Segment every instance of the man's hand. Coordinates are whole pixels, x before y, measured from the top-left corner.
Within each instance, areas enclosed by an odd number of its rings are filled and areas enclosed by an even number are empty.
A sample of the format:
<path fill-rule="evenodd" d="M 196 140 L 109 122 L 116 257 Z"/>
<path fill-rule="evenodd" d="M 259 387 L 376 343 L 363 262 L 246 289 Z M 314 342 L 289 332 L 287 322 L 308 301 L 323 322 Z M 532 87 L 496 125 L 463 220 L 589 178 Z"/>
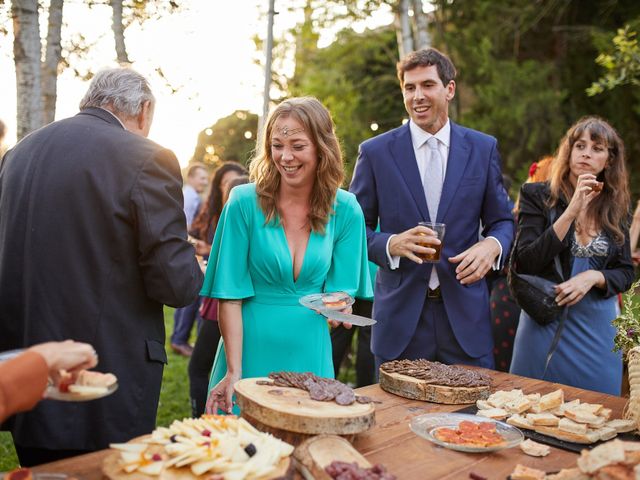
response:
<path fill-rule="evenodd" d="M 423 260 L 416 255 L 418 254 L 426 255 L 429 254 L 435 254 L 435 249 L 427 246 L 430 245 L 438 245 L 441 243 L 433 230 L 423 226 L 417 226 L 393 236 L 389 241 L 389 251 L 390 255 L 408 258 L 416 263 L 422 264 Z"/>
<path fill-rule="evenodd" d="M 469 285 L 482 279 L 491 268 L 500 252 L 500 248 L 496 241 L 490 238 L 486 238 L 468 249 L 453 257 L 449 257 L 449 262 L 459 264 L 456 269 L 456 278 L 462 285 Z"/>

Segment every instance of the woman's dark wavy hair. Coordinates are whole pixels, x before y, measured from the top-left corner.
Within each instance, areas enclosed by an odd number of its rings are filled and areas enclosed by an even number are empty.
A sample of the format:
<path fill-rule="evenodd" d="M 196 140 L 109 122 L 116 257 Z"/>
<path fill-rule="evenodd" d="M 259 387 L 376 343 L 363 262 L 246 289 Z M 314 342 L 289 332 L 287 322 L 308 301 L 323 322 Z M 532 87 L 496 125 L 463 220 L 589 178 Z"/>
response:
<path fill-rule="evenodd" d="M 601 142 L 608 150 L 608 159 L 603 174 L 603 190 L 589 205 L 589 216 L 595 220 L 596 227 L 604 229 L 612 236 L 616 244 L 620 245 L 624 243 L 624 231 L 628 225 L 630 201 L 624 144 L 615 129 L 603 119 L 596 116 L 590 116 L 582 118 L 569 129 L 562 140 L 551 166 L 551 174 L 549 179 L 551 194 L 549 201 L 550 206 L 556 205 L 559 199 L 563 198 L 568 202 L 573 196 L 574 188 L 570 180 L 570 163 L 571 155 L 574 145 L 586 131 L 589 135 L 591 140 L 595 142 Z"/>
<path fill-rule="evenodd" d="M 201 207 L 198 214 L 191 225 L 190 234 L 197 239 L 210 243 L 216 228 L 223 206 L 223 193 L 221 190 L 221 183 L 225 174 L 229 172 L 235 172 L 241 175 L 248 175 L 248 171 L 244 166 L 237 162 L 231 161 L 226 161 L 219 167 L 215 171 L 212 176 L 209 193 L 206 201 Z"/>

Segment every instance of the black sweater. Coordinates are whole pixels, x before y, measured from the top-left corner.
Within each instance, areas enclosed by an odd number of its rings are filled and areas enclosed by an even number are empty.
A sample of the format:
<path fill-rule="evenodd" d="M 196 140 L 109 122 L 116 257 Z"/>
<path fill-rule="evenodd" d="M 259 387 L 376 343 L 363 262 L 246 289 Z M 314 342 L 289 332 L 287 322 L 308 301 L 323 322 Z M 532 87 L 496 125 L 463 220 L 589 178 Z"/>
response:
<path fill-rule="evenodd" d="M 565 280 L 570 277 L 571 265 L 570 240 L 574 234 L 573 224 L 564 239 L 560 240 L 553 229 L 549 216 L 549 209 L 546 203 L 550 195 L 549 183 L 524 183 L 521 189 L 519 205 L 517 238 L 513 254 L 518 273 L 538 275 L 552 281 L 561 282 L 554 268 L 554 257 L 559 254 Z M 611 241 L 611 248 L 601 271 L 605 277 L 606 285 L 604 290 L 596 288 L 604 297 L 609 297 L 629 289 L 634 279 L 634 272 L 630 250 L 629 232 L 627 227 L 625 231 L 625 241 L 623 245 L 618 245 Z M 555 220 L 567 209 L 567 203 L 561 199 L 556 206 Z"/>

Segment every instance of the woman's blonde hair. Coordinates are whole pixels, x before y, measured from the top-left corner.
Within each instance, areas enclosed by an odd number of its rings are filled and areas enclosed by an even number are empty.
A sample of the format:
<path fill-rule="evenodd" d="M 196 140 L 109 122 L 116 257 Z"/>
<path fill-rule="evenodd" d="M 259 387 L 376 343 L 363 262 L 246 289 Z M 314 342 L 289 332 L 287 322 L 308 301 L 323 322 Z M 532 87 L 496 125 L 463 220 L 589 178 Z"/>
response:
<path fill-rule="evenodd" d="M 570 180 L 570 163 L 571 155 L 574 145 L 586 131 L 592 141 L 603 143 L 608 152 L 608 158 L 601 176 L 597 179 L 604 182 L 603 190 L 589 205 L 588 216 L 594 220 L 598 229 L 602 228 L 610 234 L 618 245 L 622 245 L 624 241 L 624 230 L 628 225 L 630 198 L 625 158 L 624 144 L 614 128 L 601 118 L 594 116 L 590 116 L 582 118 L 568 130 L 561 142 L 551 168 L 550 183 L 551 196 L 549 202 L 550 206 L 556 205 L 559 199 L 563 198 L 568 202 L 573 196 L 574 188 Z"/>
<path fill-rule="evenodd" d="M 311 195 L 308 219 L 313 231 L 323 233 L 330 216 L 333 212 L 333 205 L 337 191 L 344 179 L 343 161 L 340 146 L 334 130 L 334 126 L 330 113 L 318 100 L 312 97 L 298 97 L 288 99 L 282 102 L 271 111 L 258 143 L 258 150 L 250 165 L 250 180 L 255 183 L 257 195 L 267 223 L 278 220 L 277 199 L 281 179 L 271 154 L 271 140 L 275 122 L 282 117 L 293 117 L 303 126 L 304 130 L 316 147 L 318 158 L 315 180 Z"/>

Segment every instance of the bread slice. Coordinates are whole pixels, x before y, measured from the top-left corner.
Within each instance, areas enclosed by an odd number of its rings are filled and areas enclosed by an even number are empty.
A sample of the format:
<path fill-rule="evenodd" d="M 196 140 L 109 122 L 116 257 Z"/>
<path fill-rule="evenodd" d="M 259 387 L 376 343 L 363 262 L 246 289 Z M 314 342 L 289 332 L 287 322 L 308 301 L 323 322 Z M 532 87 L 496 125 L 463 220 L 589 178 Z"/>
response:
<path fill-rule="evenodd" d="M 588 411 L 594 414 L 595 415 L 599 415 L 599 412 L 605 407 L 601 404 L 581 403 L 580 405 L 580 409 Z"/>
<path fill-rule="evenodd" d="M 532 402 L 532 404 L 538 403 L 540 401 L 541 395 L 540 393 L 533 393 L 531 394 L 526 394 L 525 397 Z"/>
<path fill-rule="evenodd" d="M 567 408 L 571 408 L 579 405 L 580 403 L 580 399 L 576 399 L 571 401 L 562 403 L 559 407 L 556 408 L 551 410 L 551 413 L 555 414 L 557 416 L 564 416 L 565 409 Z"/>
<path fill-rule="evenodd" d="M 554 415 L 548 412 L 544 412 L 540 413 L 530 413 L 526 415 L 527 420 L 531 422 L 534 425 L 554 426 L 558 426 L 559 421 L 560 419 Z"/>
<path fill-rule="evenodd" d="M 539 402 L 539 406 L 542 411 L 550 410 L 559 407 L 564 401 L 564 392 L 561 388 L 557 390 L 542 396 Z"/>
<path fill-rule="evenodd" d="M 592 444 L 599 440 L 599 435 L 592 430 L 588 430 L 585 434 L 578 434 L 561 430 L 557 427 L 535 426 L 535 431 L 539 433 L 570 442 L 582 444 Z"/>
<path fill-rule="evenodd" d="M 520 449 L 526 454 L 531 456 L 538 457 L 542 457 L 548 455 L 550 452 L 550 446 L 541 444 L 529 439 L 527 439 L 519 444 Z"/>
<path fill-rule="evenodd" d="M 574 421 L 578 423 L 587 424 L 593 424 L 598 425 L 598 422 L 600 422 L 601 418 L 587 410 L 581 409 L 582 405 L 577 407 L 569 408 L 565 408 L 565 417 Z"/>
<path fill-rule="evenodd" d="M 628 419 L 616 419 L 605 422 L 605 426 L 613 428 L 619 433 L 629 432 L 636 429 L 636 425 L 634 420 Z"/>
<path fill-rule="evenodd" d="M 546 480 L 590 480 L 591 478 L 590 476 L 581 472 L 579 468 L 571 468 L 567 469 L 562 469 L 556 474 L 547 475 Z"/>
<path fill-rule="evenodd" d="M 599 436 L 599 440 L 604 441 L 609 440 L 617 436 L 617 432 L 614 428 L 610 427 L 603 426 L 594 430 Z"/>
<path fill-rule="evenodd" d="M 619 464 L 614 465 L 609 465 L 600 469 L 597 474 L 595 478 L 598 480 L 635 480 L 635 476 L 633 472 L 633 467 Z"/>
<path fill-rule="evenodd" d="M 521 389 L 514 389 L 510 391 L 505 391 L 501 390 L 494 393 L 487 398 L 487 402 L 496 408 L 504 408 L 504 405 L 509 402 L 512 402 L 524 396 L 524 395 Z"/>
<path fill-rule="evenodd" d="M 604 426 L 606 422 L 605 418 L 600 416 L 596 416 L 596 420 L 588 423 L 588 426 L 595 429 L 600 428 Z"/>
<path fill-rule="evenodd" d="M 578 423 L 568 418 L 562 418 L 558 424 L 558 428 L 563 431 L 572 433 L 581 434 L 586 434 L 588 429 L 587 425 L 582 423 Z"/>
<path fill-rule="evenodd" d="M 481 399 L 480 399 L 476 401 L 476 406 L 478 409 L 479 410 L 484 410 L 488 409 L 493 408 L 493 406 L 485 400 Z"/>
<path fill-rule="evenodd" d="M 601 417 L 603 417 L 607 420 L 609 420 L 611 416 L 612 412 L 612 409 L 608 408 L 602 408 L 598 413 L 597 415 Z"/>
<path fill-rule="evenodd" d="M 596 472 L 602 468 L 610 465 L 624 461 L 625 457 L 625 452 L 623 443 L 617 440 L 613 440 L 596 447 L 591 450 L 583 450 L 577 461 L 578 466 L 582 472 L 591 474 Z"/>
<path fill-rule="evenodd" d="M 534 426 L 526 417 L 519 414 L 516 414 L 509 417 L 506 421 L 507 424 L 520 428 L 528 429 L 533 430 Z"/>
<path fill-rule="evenodd" d="M 545 480 L 545 472 L 540 470 L 535 469 L 519 464 L 517 464 L 514 470 L 510 476 L 511 480 Z"/>
<path fill-rule="evenodd" d="M 479 416 L 496 420 L 503 420 L 509 415 L 507 411 L 501 408 L 490 408 L 492 409 L 479 410 L 475 415 Z"/>
<path fill-rule="evenodd" d="M 509 412 L 513 414 L 518 414 L 522 413 L 526 411 L 530 408 L 532 404 L 530 400 L 523 396 L 505 403 L 503 408 Z"/>

